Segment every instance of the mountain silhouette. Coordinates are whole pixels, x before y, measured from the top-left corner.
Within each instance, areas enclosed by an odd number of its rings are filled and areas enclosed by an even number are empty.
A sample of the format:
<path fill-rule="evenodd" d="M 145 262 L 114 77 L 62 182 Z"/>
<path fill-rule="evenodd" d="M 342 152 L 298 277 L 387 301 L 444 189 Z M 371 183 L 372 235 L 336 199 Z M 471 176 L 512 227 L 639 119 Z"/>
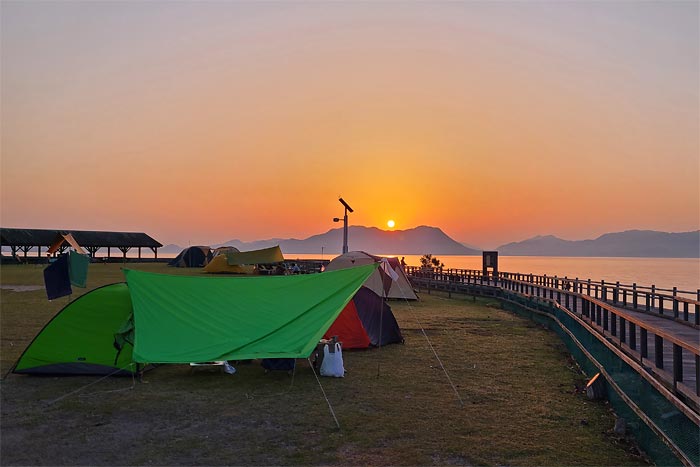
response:
<path fill-rule="evenodd" d="M 700 231 L 674 233 L 644 230 L 631 230 L 623 232 L 608 233 L 592 240 L 569 241 L 551 235 L 545 236 L 538 236 L 522 241 L 505 244 L 498 247 L 499 254 L 513 256 L 537 256 L 630 257 L 643 257 L 696 258 L 700 257 Z"/>
<path fill-rule="evenodd" d="M 348 226 L 348 245 L 350 251 L 359 250 L 377 254 L 420 254 L 479 255 L 480 251 L 466 247 L 448 236 L 440 228 L 425 226 L 421 226 L 411 229 L 386 231 L 374 227 L 354 226 Z M 343 234 L 343 228 L 338 228 L 303 239 L 282 239 L 278 238 L 249 242 L 244 242 L 234 239 L 215 246 L 229 245 L 238 248 L 242 251 L 254 250 L 279 245 L 284 253 L 317 254 L 338 254 L 342 252 Z"/>

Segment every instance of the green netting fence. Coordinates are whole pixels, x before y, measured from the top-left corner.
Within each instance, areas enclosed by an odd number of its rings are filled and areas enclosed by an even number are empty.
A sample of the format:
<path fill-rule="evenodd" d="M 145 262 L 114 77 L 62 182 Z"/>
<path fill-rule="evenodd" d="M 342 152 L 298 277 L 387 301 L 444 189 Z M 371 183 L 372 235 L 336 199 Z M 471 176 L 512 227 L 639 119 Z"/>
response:
<path fill-rule="evenodd" d="M 558 334 L 587 376 L 591 377 L 599 372 L 606 377 L 607 397 L 615 413 L 626 420 L 628 432 L 632 434 L 639 445 L 656 464 L 664 466 L 687 465 L 700 465 L 700 430 L 693 420 L 680 410 L 635 369 L 606 345 L 577 319 L 552 303 L 523 296 L 504 290 L 501 297 L 504 309 L 526 317 L 550 329 Z"/>

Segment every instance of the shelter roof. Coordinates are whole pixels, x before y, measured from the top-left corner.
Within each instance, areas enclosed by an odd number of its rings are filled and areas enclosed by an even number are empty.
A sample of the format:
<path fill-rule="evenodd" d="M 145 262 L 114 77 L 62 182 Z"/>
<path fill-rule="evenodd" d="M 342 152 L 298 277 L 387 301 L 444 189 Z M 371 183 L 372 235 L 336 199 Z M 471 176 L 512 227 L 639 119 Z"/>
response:
<path fill-rule="evenodd" d="M 145 247 L 158 248 L 164 246 L 146 233 L 126 232 L 90 231 L 72 230 L 34 229 L 0 228 L 0 244 L 10 246 L 48 246 L 52 244 L 58 234 L 71 234 L 82 247 Z"/>

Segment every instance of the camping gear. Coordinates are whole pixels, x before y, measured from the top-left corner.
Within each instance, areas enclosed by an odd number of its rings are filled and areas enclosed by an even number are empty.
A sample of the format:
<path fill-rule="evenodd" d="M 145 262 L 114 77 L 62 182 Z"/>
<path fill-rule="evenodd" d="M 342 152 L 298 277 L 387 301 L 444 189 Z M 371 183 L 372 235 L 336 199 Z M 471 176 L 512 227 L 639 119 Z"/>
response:
<path fill-rule="evenodd" d="M 69 269 L 69 255 L 61 255 L 52 263 L 44 269 L 43 274 L 48 299 L 51 300 L 72 294 L 72 290 L 71 285 Z"/>
<path fill-rule="evenodd" d="M 324 337 L 337 336 L 343 343 L 343 347 L 347 349 L 366 348 L 370 346 L 381 346 L 393 343 L 403 343 L 403 338 L 399 326 L 389 306 L 384 299 L 365 286 L 362 286 L 324 335 Z"/>
<path fill-rule="evenodd" d="M 227 251 L 214 256 L 214 258 L 204 267 L 204 271 L 208 273 L 251 274 L 256 274 L 260 273 L 259 269 L 255 265 L 280 263 L 285 260 L 278 245 L 274 247 L 263 249 L 244 252 L 234 251 Z"/>
<path fill-rule="evenodd" d="M 323 350 L 324 356 L 321 364 L 320 371 L 321 376 L 334 377 L 344 377 L 345 373 L 342 354 L 342 345 L 337 341 L 334 345 L 334 351 L 331 352 L 328 344 L 325 344 Z"/>
<path fill-rule="evenodd" d="M 210 247 L 206 246 L 192 246 L 182 250 L 173 260 L 168 263 L 169 266 L 180 267 L 202 267 L 208 264 L 208 263 L 213 257 Z"/>
<path fill-rule="evenodd" d="M 68 254 L 69 276 L 71 284 L 78 287 L 85 288 L 87 279 L 88 268 L 90 261 L 90 257 L 86 254 L 81 254 L 71 250 Z"/>
<path fill-rule="evenodd" d="M 362 251 L 352 251 L 334 258 L 326 267 L 325 271 L 331 271 L 340 269 L 356 267 L 360 265 L 369 264 L 380 263 L 385 260 L 398 277 L 395 281 L 387 274 L 378 269 L 363 285 L 369 288 L 377 294 L 392 299 L 396 299 L 417 300 L 418 299 L 406 275 L 397 258 L 383 258 L 366 253 Z"/>
<path fill-rule="evenodd" d="M 62 309 L 39 334 L 21 356 L 14 369 L 14 373 L 51 374 L 107 374 L 137 371 L 137 364 L 154 363 L 183 363 L 264 358 L 306 358 L 327 329 L 377 266 L 370 265 L 328 273 L 292 276 L 244 277 L 177 276 L 125 270 L 127 284 L 112 284 L 86 293 Z"/>

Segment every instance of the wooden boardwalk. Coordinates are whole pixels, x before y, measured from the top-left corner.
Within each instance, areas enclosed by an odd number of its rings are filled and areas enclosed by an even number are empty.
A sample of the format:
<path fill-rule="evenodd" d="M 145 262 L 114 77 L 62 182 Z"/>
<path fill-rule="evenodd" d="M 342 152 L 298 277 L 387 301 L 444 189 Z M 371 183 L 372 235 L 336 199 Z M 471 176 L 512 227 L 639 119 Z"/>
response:
<path fill-rule="evenodd" d="M 680 399 L 697 420 L 700 404 L 700 327 L 698 323 L 700 303 L 695 297 L 681 296 L 674 290 L 670 295 L 650 288 L 628 288 L 615 284 L 564 279 L 553 277 L 505 273 L 499 273 L 498 278 L 483 275 L 482 271 L 468 270 L 453 270 L 428 272 L 415 268 L 408 267 L 406 272 L 420 288 L 426 287 L 458 293 L 473 293 L 479 289 L 505 290 L 516 293 L 520 296 L 549 301 L 577 316 L 587 324 L 591 330 L 625 354 L 655 386 L 664 388 Z"/>

